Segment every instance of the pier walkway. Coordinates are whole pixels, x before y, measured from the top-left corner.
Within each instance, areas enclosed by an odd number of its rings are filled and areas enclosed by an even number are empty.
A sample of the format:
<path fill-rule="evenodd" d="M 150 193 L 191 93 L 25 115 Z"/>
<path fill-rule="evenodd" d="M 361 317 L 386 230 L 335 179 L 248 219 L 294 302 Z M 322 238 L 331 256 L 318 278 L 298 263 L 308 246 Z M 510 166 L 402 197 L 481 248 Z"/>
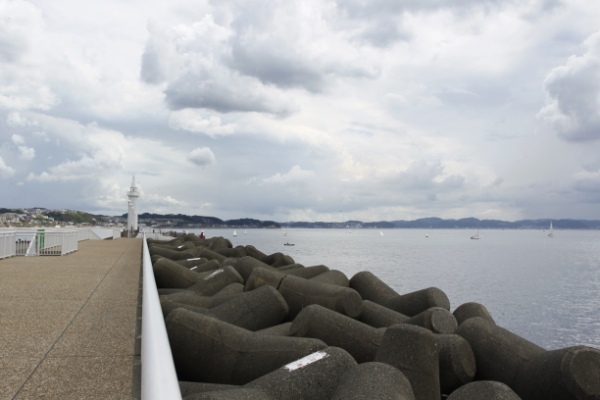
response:
<path fill-rule="evenodd" d="M 141 309 L 138 300 L 141 266 L 142 238 L 109 240 L 90 240 L 79 242 L 78 251 L 65 256 L 27 257 L 16 257 L 0 260 L 0 399 L 136 399 L 140 397 L 140 342 L 139 338 Z"/>

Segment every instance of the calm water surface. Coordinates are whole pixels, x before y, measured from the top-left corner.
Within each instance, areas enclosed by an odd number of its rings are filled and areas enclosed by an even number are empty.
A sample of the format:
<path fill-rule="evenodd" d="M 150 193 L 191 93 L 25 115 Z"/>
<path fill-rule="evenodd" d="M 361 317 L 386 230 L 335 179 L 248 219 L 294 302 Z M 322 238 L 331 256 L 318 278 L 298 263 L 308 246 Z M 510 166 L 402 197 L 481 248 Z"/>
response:
<path fill-rule="evenodd" d="M 234 245 L 253 245 L 265 253 L 283 252 L 293 257 L 295 261 L 306 266 L 321 264 L 343 271 L 349 278 L 359 271 L 369 270 L 398 292 L 405 293 L 433 286 L 440 288 L 449 296 L 452 310 L 463 303 L 473 301 L 484 304 L 499 325 L 547 349 L 553 349 L 582 344 L 600 348 L 600 231 L 555 231 L 555 237 L 550 238 L 542 230 L 486 230 L 480 232 L 481 240 L 471 240 L 470 236 L 477 232 L 465 230 L 423 230 L 403 229 L 383 230 L 361 229 L 349 231 L 333 229 L 275 229 L 237 230 L 237 238 L 232 235 L 232 230 L 207 230 L 207 237 L 223 236 L 231 240 Z M 283 246 L 287 241 L 295 246 Z"/>

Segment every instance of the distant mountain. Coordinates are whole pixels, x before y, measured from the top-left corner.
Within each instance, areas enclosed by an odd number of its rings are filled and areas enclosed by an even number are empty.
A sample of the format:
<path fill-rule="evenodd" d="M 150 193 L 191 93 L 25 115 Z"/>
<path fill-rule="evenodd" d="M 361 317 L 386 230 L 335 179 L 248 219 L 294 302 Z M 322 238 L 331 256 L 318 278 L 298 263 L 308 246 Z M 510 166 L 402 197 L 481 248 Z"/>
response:
<path fill-rule="evenodd" d="M 562 219 L 528 219 L 511 222 L 499 220 L 470 218 L 456 219 L 444 219 L 435 217 L 423 218 L 412 220 L 403 220 L 368 222 L 353 220 L 342 222 L 327 222 L 323 221 L 311 222 L 294 221 L 290 222 L 263 221 L 249 218 L 222 220 L 216 217 L 178 214 L 163 214 L 143 213 L 138 215 L 138 219 L 141 224 L 154 227 L 183 229 L 188 228 L 321 228 L 354 229 L 368 228 L 375 229 L 391 229 L 395 228 L 412 229 L 548 229 L 551 221 L 555 229 L 574 229 L 578 230 L 595 229 L 600 229 L 600 220 Z M 31 209 L 12 209 L 0 207 L 0 222 L 2 215 L 10 214 L 18 214 L 22 220 L 28 218 L 39 224 L 42 220 L 39 216 L 48 216 L 48 224 L 65 223 L 92 225 L 112 225 L 126 222 L 127 214 L 111 217 L 70 210 L 48 210 L 40 207 Z"/>
<path fill-rule="evenodd" d="M 453 219 L 443 219 L 433 217 L 407 221 L 403 220 L 371 222 L 366 223 L 359 221 L 335 222 L 291 222 L 281 223 L 281 227 L 302 228 L 369 228 L 388 229 L 392 228 L 415 229 L 548 229 L 551 221 L 555 229 L 600 229 L 600 220 L 553 219 L 522 220 L 511 222 L 499 220 L 482 220 L 475 218 Z"/>
<path fill-rule="evenodd" d="M 392 229 L 396 228 L 409 229 L 548 229 L 551 221 L 555 229 L 600 229 L 600 220 L 552 219 L 522 220 L 511 222 L 506 221 L 471 218 L 455 219 L 443 219 L 435 217 L 412 220 L 403 220 L 368 222 L 353 220 L 342 222 L 327 222 L 323 221 L 311 222 L 296 221 L 292 222 L 286 222 L 264 221 L 247 218 L 228 220 L 222 220 L 216 217 L 198 216 L 191 216 L 180 214 L 155 214 L 145 213 L 139 215 L 139 221 L 148 225 L 182 227 L 213 228 L 282 228 L 358 229 L 362 228 L 383 229 Z M 123 218 L 128 217 L 124 213 Z"/>
<path fill-rule="evenodd" d="M 199 216 L 191 216 L 180 214 L 168 214 L 164 215 L 160 214 L 143 213 L 138 215 L 138 221 L 147 225 L 166 226 L 171 226 L 177 228 L 184 227 L 191 228 L 195 227 L 200 228 L 224 228 L 228 227 L 237 228 L 280 228 L 279 223 L 272 221 L 263 221 L 247 218 L 228 220 L 225 221 L 215 217 Z M 121 216 L 126 219 L 128 214 Z"/>

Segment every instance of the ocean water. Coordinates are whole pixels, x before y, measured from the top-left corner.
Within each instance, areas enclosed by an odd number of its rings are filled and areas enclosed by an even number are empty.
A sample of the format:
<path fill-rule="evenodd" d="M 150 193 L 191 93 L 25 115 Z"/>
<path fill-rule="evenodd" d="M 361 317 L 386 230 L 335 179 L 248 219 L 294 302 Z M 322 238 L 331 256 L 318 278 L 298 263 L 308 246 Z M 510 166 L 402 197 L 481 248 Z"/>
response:
<path fill-rule="evenodd" d="M 238 229 L 235 238 L 232 230 L 204 229 L 206 237 L 221 236 L 228 238 L 235 245 L 252 245 L 267 254 L 278 252 L 290 255 L 297 262 L 307 266 L 322 264 L 345 273 L 350 279 L 355 273 L 365 270 L 372 272 L 401 294 L 433 286 L 440 288 L 449 296 L 452 311 L 462 303 L 474 301 L 485 305 L 497 324 L 549 350 L 578 345 L 585 345 L 600 348 L 600 231 L 555 231 L 552 239 L 543 230 L 483 230 L 478 241 L 469 238 L 477 232 L 466 230 L 440 230 L 394 229 L 390 230 L 356 229 L 352 230 L 324 229 Z M 197 234 L 201 230 L 189 230 Z M 295 246 L 284 246 L 288 242 Z"/>

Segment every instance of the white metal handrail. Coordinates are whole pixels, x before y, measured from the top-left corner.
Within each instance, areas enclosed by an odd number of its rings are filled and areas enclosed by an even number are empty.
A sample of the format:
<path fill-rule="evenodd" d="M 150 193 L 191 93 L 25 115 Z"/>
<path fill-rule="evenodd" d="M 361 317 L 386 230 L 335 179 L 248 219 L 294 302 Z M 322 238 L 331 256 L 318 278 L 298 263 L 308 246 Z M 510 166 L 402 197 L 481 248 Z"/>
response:
<path fill-rule="evenodd" d="M 4 246 L 8 246 L 8 253 L 3 253 L 0 249 L 0 254 L 5 254 L 4 257 L 21 256 L 31 256 L 64 255 L 78 250 L 77 230 L 51 230 L 39 229 L 37 230 L 22 230 L 7 232 L 1 232 L 0 237 L 4 237 L 3 241 L 11 243 L 4 243 Z"/>
<path fill-rule="evenodd" d="M 141 390 L 142 400 L 178 400 L 182 399 L 162 312 L 146 238 L 144 233 L 143 246 L 143 258 L 142 262 L 143 274 L 142 321 L 142 373 Z"/>
<path fill-rule="evenodd" d="M 0 259 L 16 256 L 16 232 L 0 232 Z"/>

